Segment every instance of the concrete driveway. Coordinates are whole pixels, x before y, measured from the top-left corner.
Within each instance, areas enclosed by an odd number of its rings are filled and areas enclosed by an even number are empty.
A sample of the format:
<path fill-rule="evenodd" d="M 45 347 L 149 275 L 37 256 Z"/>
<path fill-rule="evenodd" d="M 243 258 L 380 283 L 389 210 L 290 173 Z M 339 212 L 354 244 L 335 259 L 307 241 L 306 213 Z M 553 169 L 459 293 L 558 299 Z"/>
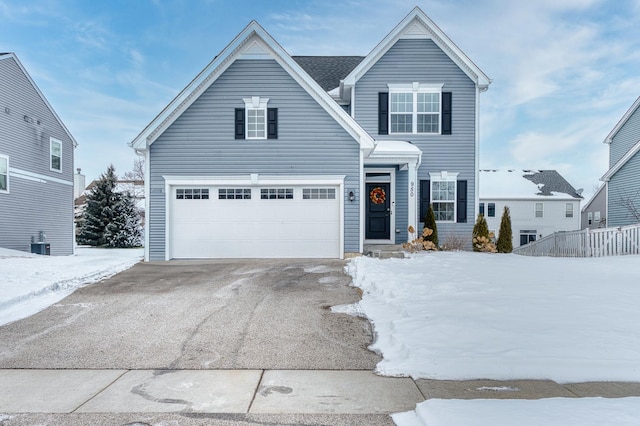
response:
<path fill-rule="evenodd" d="M 336 260 L 253 260 L 176 261 L 156 263 L 142 263 L 101 283 L 80 289 L 59 303 L 31 317 L 0 328 L 0 369 L 203 369 L 372 370 L 381 358 L 366 349 L 373 339 L 369 323 L 363 319 L 330 312 L 331 306 L 359 301 L 358 290 L 347 285 L 351 279 L 343 273 L 344 262 Z"/>

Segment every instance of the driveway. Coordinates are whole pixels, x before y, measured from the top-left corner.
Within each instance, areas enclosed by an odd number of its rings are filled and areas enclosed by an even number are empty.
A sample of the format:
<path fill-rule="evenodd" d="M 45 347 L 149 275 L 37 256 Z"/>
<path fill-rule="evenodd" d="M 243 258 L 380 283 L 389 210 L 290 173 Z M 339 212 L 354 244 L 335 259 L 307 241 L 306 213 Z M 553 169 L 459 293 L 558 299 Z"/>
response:
<path fill-rule="evenodd" d="M 80 289 L 59 303 L 29 318 L 0 327 L 0 368 L 147 369 L 281 369 L 373 370 L 381 358 L 366 349 L 373 339 L 369 323 L 364 319 L 330 312 L 331 306 L 356 302 L 359 298 L 358 289 L 348 286 L 350 278 L 343 273 L 344 262 L 336 260 L 247 260 L 233 261 L 210 260 L 142 263 L 101 283 Z"/>

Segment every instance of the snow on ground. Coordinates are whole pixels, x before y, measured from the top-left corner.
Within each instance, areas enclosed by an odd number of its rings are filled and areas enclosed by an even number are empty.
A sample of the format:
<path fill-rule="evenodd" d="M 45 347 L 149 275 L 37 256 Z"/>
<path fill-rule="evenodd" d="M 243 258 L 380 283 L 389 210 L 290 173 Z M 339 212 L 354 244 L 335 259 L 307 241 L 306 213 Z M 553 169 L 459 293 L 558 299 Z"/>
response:
<path fill-rule="evenodd" d="M 100 281 L 129 268 L 140 261 L 143 256 L 143 249 L 103 249 L 79 247 L 73 256 L 43 256 L 0 248 L 0 325 L 30 316 L 68 296 L 77 288 Z"/>
<path fill-rule="evenodd" d="M 384 375 L 453 380 L 479 378 L 503 380 L 516 379 L 549 379 L 562 382 L 605 381 L 640 381 L 640 308 L 640 255 L 584 259 L 516 256 L 465 252 L 420 253 L 408 259 L 381 260 L 363 257 L 352 260 L 347 267 L 355 285 L 363 290 L 363 298 L 357 305 L 338 307 L 339 311 L 367 316 L 374 327 L 376 340 L 370 348 L 384 355 L 376 370 Z M 558 412 L 561 417 L 572 411 L 574 402 L 557 402 L 562 409 L 551 409 L 536 401 L 520 402 L 512 400 L 504 402 L 491 401 L 474 403 L 492 412 L 516 410 L 521 413 Z M 435 413 L 443 407 L 452 412 L 472 413 L 477 407 L 466 401 L 426 402 L 418 406 L 422 413 Z M 439 423 L 424 415 L 433 424 L 473 424 L 474 414 L 464 421 L 447 420 Z M 608 400 L 602 404 L 603 424 L 611 424 L 607 416 L 613 416 Z M 637 422 L 639 400 L 626 398 L 620 404 L 634 408 Z M 533 420 L 530 424 L 562 424 Z M 482 424 L 515 424 L 511 422 L 495 423 L 485 420 Z M 578 421 L 571 424 L 594 424 Z"/>

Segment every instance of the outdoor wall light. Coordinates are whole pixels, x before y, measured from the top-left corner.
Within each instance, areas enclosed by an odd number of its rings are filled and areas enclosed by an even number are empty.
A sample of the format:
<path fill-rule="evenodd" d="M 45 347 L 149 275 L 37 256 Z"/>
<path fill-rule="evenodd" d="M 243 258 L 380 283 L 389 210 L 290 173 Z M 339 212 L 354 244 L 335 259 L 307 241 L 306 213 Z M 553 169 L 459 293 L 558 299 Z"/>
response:
<path fill-rule="evenodd" d="M 349 194 L 349 201 L 352 202 L 355 200 L 355 196 L 353 191 L 350 191 Z"/>

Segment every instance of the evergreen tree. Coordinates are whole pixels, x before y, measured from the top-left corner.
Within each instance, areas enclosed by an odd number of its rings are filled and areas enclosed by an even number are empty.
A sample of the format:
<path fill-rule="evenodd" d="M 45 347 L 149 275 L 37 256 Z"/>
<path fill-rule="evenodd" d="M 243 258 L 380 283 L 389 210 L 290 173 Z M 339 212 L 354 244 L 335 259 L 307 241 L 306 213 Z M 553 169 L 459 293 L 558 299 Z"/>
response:
<path fill-rule="evenodd" d="M 140 224 L 141 220 L 140 215 L 135 203 L 133 196 L 128 193 L 123 194 L 116 194 L 118 201 L 114 207 L 114 215 L 112 221 L 106 226 L 105 233 L 105 239 L 109 247 L 123 248 L 136 247 L 141 245 L 142 235 L 142 230 Z"/>
<path fill-rule="evenodd" d="M 437 248 L 439 245 L 437 227 L 436 222 L 435 215 L 431 204 L 430 204 L 426 215 L 424 219 L 424 227 L 432 230 L 432 234 L 424 237 L 424 241 L 432 241 Z"/>
<path fill-rule="evenodd" d="M 499 235 L 497 241 L 497 251 L 500 253 L 511 253 L 513 249 L 512 236 L 512 230 L 509 207 L 505 206 L 504 208 L 500 226 Z"/>
<path fill-rule="evenodd" d="M 489 231 L 488 226 L 486 220 L 482 214 L 479 214 L 476 222 L 473 229 L 473 251 L 483 251 L 481 247 L 486 242 L 484 241 L 489 241 Z"/>
<path fill-rule="evenodd" d="M 117 179 L 113 165 L 110 165 L 106 172 L 102 174 L 87 196 L 86 203 L 86 207 L 81 224 L 77 239 L 78 244 L 83 244 L 95 246 L 101 246 L 107 244 L 105 236 L 106 227 L 113 220 L 115 206 L 119 201 L 119 197 L 115 191 Z"/>

